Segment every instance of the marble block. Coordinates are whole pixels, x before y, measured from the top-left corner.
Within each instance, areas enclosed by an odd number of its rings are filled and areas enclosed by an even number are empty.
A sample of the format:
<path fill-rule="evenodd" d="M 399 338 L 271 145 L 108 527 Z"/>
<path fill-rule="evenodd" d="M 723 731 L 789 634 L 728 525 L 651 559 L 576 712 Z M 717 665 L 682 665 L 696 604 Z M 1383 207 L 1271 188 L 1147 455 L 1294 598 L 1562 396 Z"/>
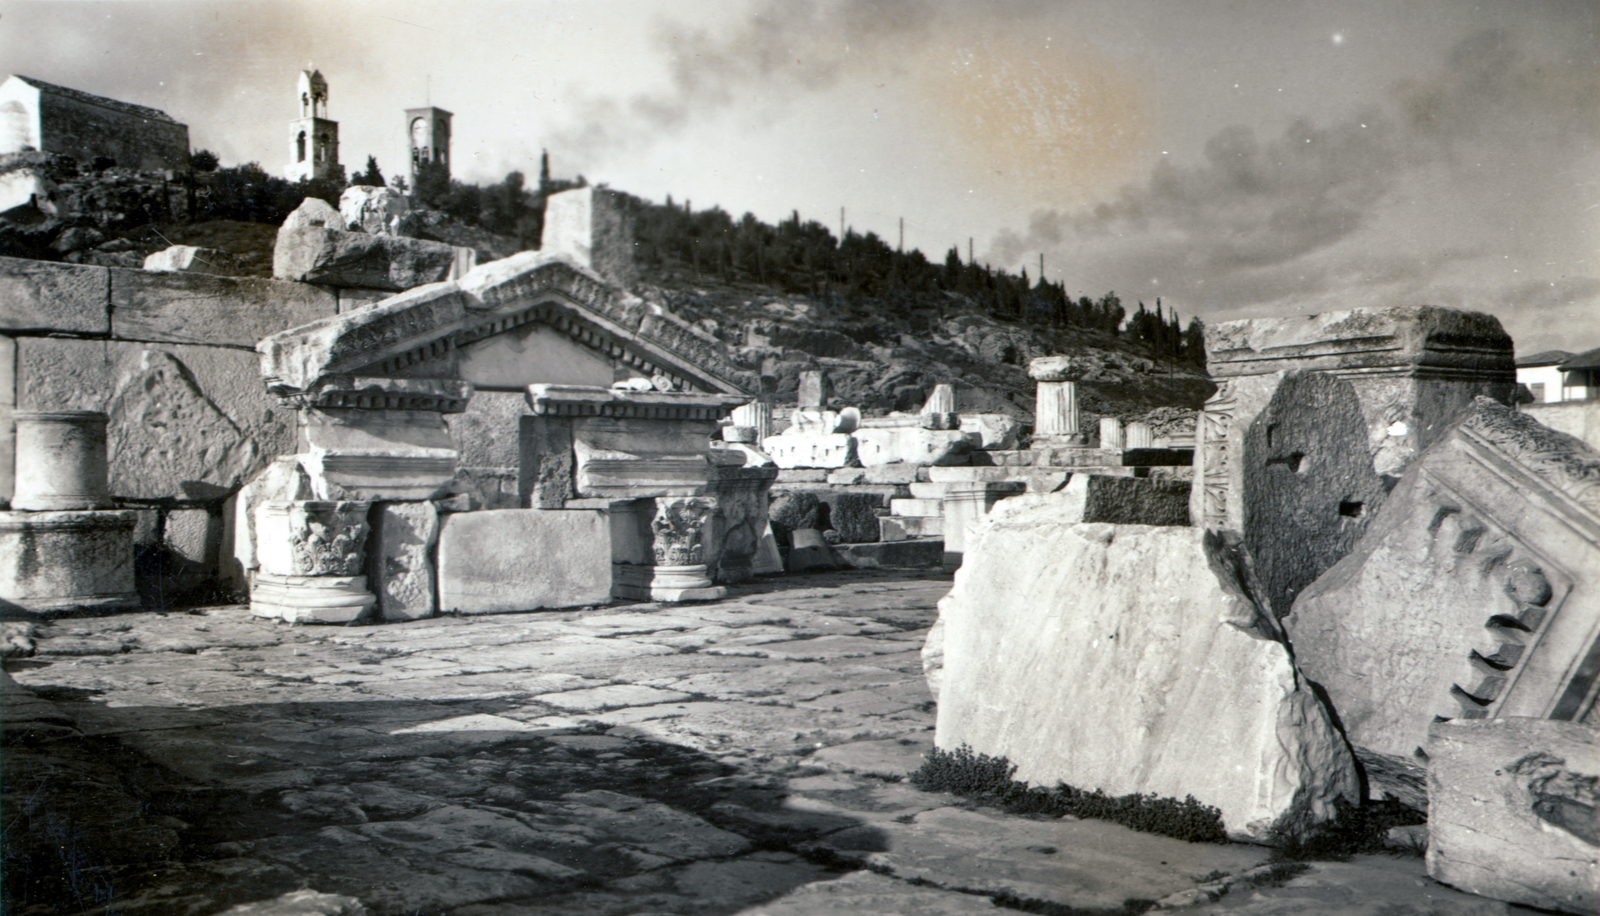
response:
<path fill-rule="evenodd" d="M 610 600 L 612 573 L 610 528 L 604 510 L 586 509 L 561 510 L 519 509 L 455 513 L 444 516 L 438 543 L 438 583 L 440 611 L 447 613 L 483 614 L 605 604 Z"/>

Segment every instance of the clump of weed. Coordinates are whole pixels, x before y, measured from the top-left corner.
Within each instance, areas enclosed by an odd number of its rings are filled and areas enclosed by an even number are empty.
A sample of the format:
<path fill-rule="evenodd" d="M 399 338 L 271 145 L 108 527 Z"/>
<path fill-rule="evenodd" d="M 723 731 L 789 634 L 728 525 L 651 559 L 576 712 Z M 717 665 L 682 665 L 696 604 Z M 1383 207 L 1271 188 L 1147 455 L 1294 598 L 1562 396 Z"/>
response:
<path fill-rule="evenodd" d="M 919 789 L 949 792 L 994 805 L 1014 814 L 1060 817 L 1067 816 L 1107 820 L 1135 830 L 1195 842 L 1227 842 L 1219 808 L 1202 804 L 1191 796 L 1181 800 L 1137 793 L 1112 797 L 1099 790 L 1089 792 L 1059 783 L 1054 789 L 1032 788 L 1013 779 L 1017 767 L 1003 756 L 991 757 L 964 745 L 949 753 L 935 747 L 909 781 Z"/>

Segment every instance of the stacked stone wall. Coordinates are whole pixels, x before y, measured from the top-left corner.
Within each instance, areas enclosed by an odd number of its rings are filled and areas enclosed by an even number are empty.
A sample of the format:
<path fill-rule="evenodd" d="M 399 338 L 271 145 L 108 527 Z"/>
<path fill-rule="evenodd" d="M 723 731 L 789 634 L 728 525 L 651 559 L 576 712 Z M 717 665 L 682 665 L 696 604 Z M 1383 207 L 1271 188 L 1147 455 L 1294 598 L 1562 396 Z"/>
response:
<path fill-rule="evenodd" d="M 39 103 L 44 151 L 68 155 L 86 164 L 100 157 L 110 157 L 120 166 L 145 170 L 187 169 L 190 150 L 187 126 L 178 122 L 158 120 L 42 90 Z"/>
<path fill-rule="evenodd" d="M 254 344 L 263 336 L 338 313 L 339 292 L 312 284 L 137 270 L 0 258 L 0 459 L 0 501 L 9 502 L 14 489 L 14 410 L 90 410 L 107 412 L 112 497 L 118 508 L 136 510 L 139 587 L 148 600 L 162 602 L 215 587 L 231 552 L 233 495 L 276 456 L 296 451 L 295 417 L 263 389 Z"/>

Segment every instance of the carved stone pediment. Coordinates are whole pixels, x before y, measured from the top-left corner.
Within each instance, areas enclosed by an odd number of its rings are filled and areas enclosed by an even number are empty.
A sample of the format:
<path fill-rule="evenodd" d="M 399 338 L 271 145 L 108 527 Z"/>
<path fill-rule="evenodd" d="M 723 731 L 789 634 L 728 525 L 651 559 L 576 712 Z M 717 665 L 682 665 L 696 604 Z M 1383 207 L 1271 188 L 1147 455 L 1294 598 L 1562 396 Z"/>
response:
<path fill-rule="evenodd" d="M 369 306 L 272 335 L 258 343 L 262 373 L 269 391 L 296 407 L 321 390 L 341 387 L 334 377 L 357 377 L 364 383 L 386 379 L 460 379 L 459 355 L 464 347 L 538 323 L 597 355 L 623 363 L 643 376 L 665 376 L 679 389 L 732 394 L 753 387 L 754 377 L 732 364 L 723 345 L 600 278 L 562 255 L 528 252 L 480 266 L 461 279 L 419 287 Z"/>

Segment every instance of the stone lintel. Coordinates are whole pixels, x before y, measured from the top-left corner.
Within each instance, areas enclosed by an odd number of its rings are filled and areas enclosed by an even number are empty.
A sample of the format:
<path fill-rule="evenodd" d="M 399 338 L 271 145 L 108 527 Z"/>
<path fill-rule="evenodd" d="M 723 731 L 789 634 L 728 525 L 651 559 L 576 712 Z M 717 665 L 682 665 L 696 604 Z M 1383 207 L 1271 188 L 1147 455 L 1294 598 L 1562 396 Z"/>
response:
<path fill-rule="evenodd" d="M 646 392 L 585 386 L 536 384 L 528 386 L 526 398 L 533 414 L 538 416 L 607 417 L 670 420 L 720 421 L 735 409 L 749 402 L 749 397 L 741 395 L 676 392 Z"/>
<path fill-rule="evenodd" d="M 327 376 L 318 380 L 306 392 L 279 399 L 285 406 L 297 409 L 312 408 L 345 408 L 365 410 L 414 410 L 444 413 L 463 413 L 475 388 L 470 383 L 451 379 L 403 379 L 345 376 Z"/>
<path fill-rule="evenodd" d="M 1481 381 L 1499 374 L 1514 377 L 1512 341 L 1495 318 L 1487 314 L 1430 306 L 1409 306 L 1374 309 L 1359 309 L 1283 319 L 1252 319 L 1221 323 L 1207 328 L 1207 368 L 1213 378 L 1265 375 L 1293 369 L 1327 371 L 1342 377 L 1397 375 L 1445 380 L 1461 378 Z"/>

